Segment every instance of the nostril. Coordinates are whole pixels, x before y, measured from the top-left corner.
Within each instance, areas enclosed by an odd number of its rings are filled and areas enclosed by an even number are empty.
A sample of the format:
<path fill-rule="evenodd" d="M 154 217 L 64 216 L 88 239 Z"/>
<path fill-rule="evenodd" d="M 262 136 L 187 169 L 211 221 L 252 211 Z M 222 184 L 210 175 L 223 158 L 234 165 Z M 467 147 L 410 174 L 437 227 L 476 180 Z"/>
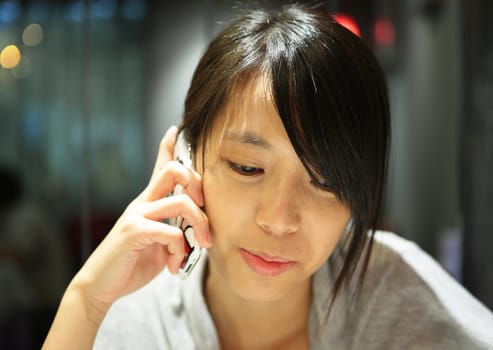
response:
<path fill-rule="evenodd" d="M 276 177 L 266 185 L 259 200 L 256 210 L 256 223 L 265 233 L 278 235 L 289 234 L 298 231 L 301 219 L 302 208 L 300 206 L 301 200 L 293 200 L 293 198 L 299 198 L 299 193 L 296 193 L 296 186 L 293 186 L 295 181 L 292 177 Z M 278 182 L 273 184 L 274 179 Z"/>
<path fill-rule="evenodd" d="M 297 231 L 298 231 L 298 229 L 297 225 L 284 223 L 268 223 L 262 222 L 264 223 L 258 223 L 258 225 L 262 230 L 263 231 L 268 234 L 278 235 L 282 235 L 291 234 Z"/>

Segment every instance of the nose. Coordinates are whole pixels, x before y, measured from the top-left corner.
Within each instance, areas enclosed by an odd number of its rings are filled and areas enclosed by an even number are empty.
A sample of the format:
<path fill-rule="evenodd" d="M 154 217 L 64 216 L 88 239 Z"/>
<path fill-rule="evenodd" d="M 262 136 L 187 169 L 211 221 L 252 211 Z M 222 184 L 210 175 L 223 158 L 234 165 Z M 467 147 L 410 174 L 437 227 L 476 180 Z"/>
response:
<path fill-rule="evenodd" d="M 300 216 L 299 199 L 296 192 L 296 186 L 291 185 L 287 181 L 279 183 L 266 185 L 261 193 L 256 215 L 256 223 L 265 233 L 276 235 L 281 235 L 293 233 L 299 230 L 300 220 Z"/>

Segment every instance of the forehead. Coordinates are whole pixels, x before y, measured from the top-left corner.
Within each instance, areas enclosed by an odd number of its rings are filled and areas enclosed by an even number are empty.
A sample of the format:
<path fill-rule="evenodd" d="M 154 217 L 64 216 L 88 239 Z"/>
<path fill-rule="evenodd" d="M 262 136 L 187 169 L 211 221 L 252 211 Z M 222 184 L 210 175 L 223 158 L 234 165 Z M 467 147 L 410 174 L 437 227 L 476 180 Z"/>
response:
<path fill-rule="evenodd" d="M 230 90 L 228 97 L 224 105 L 219 112 L 214 124 L 213 133 L 223 139 L 232 138 L 229 136 L 248 135 L 252 135 L 261 133 L 265 131 L 274 129 L 286 135 L 286 133 L 272 96 L 269 78 L 263 75 L 259 75 L 248 79 L 248 80 L 236 82 Z"/>

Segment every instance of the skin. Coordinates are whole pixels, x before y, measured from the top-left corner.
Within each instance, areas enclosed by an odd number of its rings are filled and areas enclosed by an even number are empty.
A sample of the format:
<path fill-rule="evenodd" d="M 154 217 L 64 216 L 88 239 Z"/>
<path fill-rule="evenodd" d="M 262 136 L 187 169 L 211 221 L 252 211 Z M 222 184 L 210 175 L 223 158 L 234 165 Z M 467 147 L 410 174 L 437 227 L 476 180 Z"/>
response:
<path fill-rule="evenodd" d="M 74 277 L 65 292 L 42 349 L 91 349 L 98 329 L 111 305 L 121 297 L 142 287 L 166 267 L 172 273 L 176 273 L 184 256 L 183 235 L 178 228 L 163 223 L 163 219 L 182 216 L 193 226 L 198 244 L 210 250 L 204 289 L 207 303 L 217 328 L 222 349 L 308 348 L 308 316 L 311 298 L 310 281 L 312 275 L 332 253 L 350 217 L 350 210 L 332 194 L 314 185 L 294 151 L 265 87 L 261 82 L 253 81 L 224 108 L 215 124 L 203 160 L 198 158 L 197 165 L 204 164 L 197 172 L 171 160 L 177 131 L 174 126 L 168 130 L 161 143 L 153 174 L 147 187 L 127 208 L 113 228 Z M 260 254 L 265 254 L 289 261 L 289 269 L 274 275 L 265 275 L 252 268 L 243 257 L 241 249 Z M 169 197 L 176 184 L 182 185 L 187 192 L 182 195 Z"/>
<path fill-rule="evenodd" d="M 121 297 L 142 287 L 166 267 L 172 273 L 176 273 L 184 256 L 184 242 L 181 230 L 163 223 L 162 219 L 182 216 L 193 226 L 197 240 L 202 247 L 211 247 L 211 241 L 208 220 L 205 214 L 200 208 L 204 203 L 201 176 L 172 160 L 173 151 L 177 128 L 172 126 L 163 137 L 152 176 L 148 185 L 140 195 L 130 204 L 112 229 L 74 277 L 65 292 L 52 325 L 43 345 L 42 350 L 65 349 L 91 349 L 98 329 L 111 305 Z M 186 189 L 186 195 L 167 197 L 178 183 Z"/>
<path fill-rule="evenodd" d="M 314 185 L 294 150 L 264 84 L 252 81 L 241 94 L 241 99 L 233 100 L 221 113 L 213 129 L 210 146 L 206 153 L 203 186 L 206 203 L 206 212 L 210 221 L 213 244 L 209 251 L 208 275 L 206 281 L 206 298 L 218 330 L 222 348 L 264 348 L 283 347 L 290 346 L 298 349 L 308 347 L 308 316 L 309 312 L 311 276 L 328 258 L 337 244 L 350 218 L 350 212 L 347 206 L 338 200 L 335 195 Z M 241 253 L 243 249 L 253 252 L 281 258 L 295 263 L 292 267 L 280 274 L 272 276 L 259 273 L 248 264 Z"/>

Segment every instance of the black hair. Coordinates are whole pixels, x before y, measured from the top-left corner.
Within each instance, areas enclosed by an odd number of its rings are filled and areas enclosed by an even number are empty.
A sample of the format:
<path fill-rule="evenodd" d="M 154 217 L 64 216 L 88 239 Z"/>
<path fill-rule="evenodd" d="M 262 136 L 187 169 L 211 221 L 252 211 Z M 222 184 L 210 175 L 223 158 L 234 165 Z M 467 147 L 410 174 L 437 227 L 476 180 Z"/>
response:
<path fill-rule="evenodd" d="M 386 178 L 390 138 L 390 117 L 385 76 L 370 48 L 358 37 L 337 23 L 326 11 L 297 5 L 290 5 L 278 11 L 255 10 L 243 15 L 230 24 L 211 42 L 196 68 L 185 103 L 185 115 L 181 126 L 196 152 L 199 143 L 204 146 L 220 110 L 234 93 L 248 80 L 259 76 L 268 78 L 273 101 L 297 155 L 312 178 L 324 179 L 323 185 L 351 208 L 352 230 L 346 244 L 345 259 L 333 287 L 333 300 L 353 275 L 360 262 L 362 267 L 359 274 L 359 286 L 361 286 L 370 256 L 374 233 L 378 223 Z"/>

